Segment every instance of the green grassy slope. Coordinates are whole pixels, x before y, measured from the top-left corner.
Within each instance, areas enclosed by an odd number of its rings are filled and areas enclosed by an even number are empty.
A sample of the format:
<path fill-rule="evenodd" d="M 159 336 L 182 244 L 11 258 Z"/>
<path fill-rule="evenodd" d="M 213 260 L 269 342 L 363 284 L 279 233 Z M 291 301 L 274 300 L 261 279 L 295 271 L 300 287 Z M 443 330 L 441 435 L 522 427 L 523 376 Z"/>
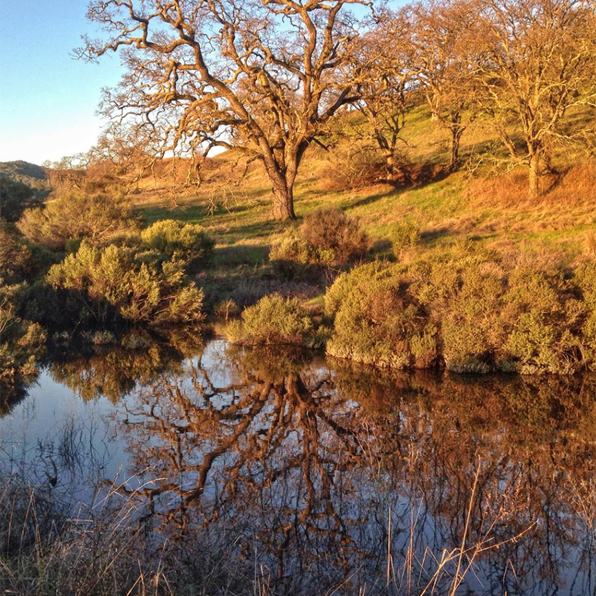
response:
<path fill-rule="evenodd" d="M 302 165 L 295 193 L 297 215 L 301 218 L 321 206 L 337 206 L 359 219 L 376 244 L 377 255 L 390 254 L 388 240 L 393 226 L 406 219 L 416 222 L 422 231 L 422 242 L 416 251 L 435 250 L 455 242 L 481 242 L 494 247 L 505 254 L 526 253 L 555 253 L 566 260 L 579 257 L 586 250 L 586 237 L 596 229 L 596 163 L 578 155 L 559 151 L 555 164 L 563 174 L 551 192 L 538 202 L 530 203 L 526 198 L 526 173 L 519 169 L 509 172 L 495 167 L 494 150 L 490 153 L 482 152 L 495 141 L 486 122 L 478 121 L 466 132 L 462 140 L 463 168 L 445 178 L 405 189 L 382 185 L 352 190 L 327 190 L 326 171 L 342 166 L 333 155 L 317 148 L 310 151 Z M 269 185 L 258 165 L 253 165 L 245 179 L 238 181 L 238 170 L 232 168 L 234 155 L 224 154 L 214 159 L 210 169 L 221 174 L 210 177 L 199 189 L 179 195 L 167 187 L 167 182 L 147 179 L 142 183 L 137 199 L 139 209 L 149 222 L 169 218 L 201 223 L 217 240 L 217 261 L 221 266 L 258 265 L 267 263 L 267 249 L 288 226 L 270 221 Z M 447 138 L 422 108 L 411 113 L 404 131 L 408 155 L 417 164 L 441 164 L 447 161 Z M 576 114 L 569 125 L 578 126 Z"/>

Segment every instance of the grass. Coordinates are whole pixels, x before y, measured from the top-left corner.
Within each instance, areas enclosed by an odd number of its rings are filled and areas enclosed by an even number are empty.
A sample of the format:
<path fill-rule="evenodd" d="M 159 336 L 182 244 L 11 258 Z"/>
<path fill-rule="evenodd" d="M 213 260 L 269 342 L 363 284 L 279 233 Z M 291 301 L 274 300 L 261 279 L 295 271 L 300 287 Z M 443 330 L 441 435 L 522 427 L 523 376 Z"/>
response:
<path fill-rule="evenodd" d="M 527 175 L 523 170 L 505 171 L 494 167 L 495 158 L 506 158 L 502 149 L 495 149 L 495 138 L 486 120 L 478 119 L 470 125 L 462 138 L 461 149 L 463 168 L 442 179 L 431 180 L 409 188 L 395 188 L 386 184 L 341 191 L 326 189 L 325 173 L 333 164 L 332 156 L 319 147 L 312 147 L 303 162 L 295 188 L 296 212 L 301 220 L 320 207 L 339 207 L 357 219 L 374 244 L 372 258 L 394 258 L 390 240 L 396 225 L 407 219 L 420 228 L 421 242 L 399 257 L 442 250 L 459 242 L 474 242 L 512 257 L 521 252 L 531 255 L 546 253 L 561 255 L 567 263 L 591 255 L 589 238 L 596 230 L 596 184 L 596 163 L 561 147 L 555 157 L 555 165 L 562 174 L 555 188 L 538 202 L 532 203 L 526 200 Z M 270 290 L 272 273 L 268 257 L 270 247 L 281 237 L 288 225 L 270 219 L 270 188 L 267 178 L 258 163 L 250 164 L 243 178 L 239 158 L 231 151 L 209 160 L 200 186 L 183 188 L 172 184 L 165 165 L 157 174 L 141 181 L 134 197 L 137 210 L 149 224 L 162 219 L 174 219 L 190 223 L 200 223 L 217 242 L 205 282 L 214 286 L 231 275 L 228 286 L 251 286 L 246 300 L 238 290 L 232 298 L 240 304 L 253 302 Z M 419 107 L 409 113 L 403 133 L 409 157 L 416 164 L 445 164 L 448 160 L 448 136 L 431 119 L 427 109 Z M 576 112 L 569 116 L 569 128 L 585 126 L 589 114 Z M 288 294 L 312 299 L 313 289 L 286 287 Z M 263 284 L 262 292 L 254 289 Z"/>

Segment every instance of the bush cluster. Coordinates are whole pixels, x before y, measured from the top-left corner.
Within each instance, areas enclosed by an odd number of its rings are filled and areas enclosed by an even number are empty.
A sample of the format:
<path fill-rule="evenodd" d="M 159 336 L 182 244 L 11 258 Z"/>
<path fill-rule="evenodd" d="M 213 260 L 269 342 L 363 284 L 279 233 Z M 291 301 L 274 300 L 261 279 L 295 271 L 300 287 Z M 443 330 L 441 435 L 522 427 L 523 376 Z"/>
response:
<path fill-rule="evenodd" d="M 87 238 L 96 242 L 105 241 L 134 226 L 135 222 L 129 202 L 122 198 L 105 195 L 90 195 L 78 193 L 68 193 L 55 200 L 47 202 L 44 206 L 26 210 L 18 223 L 18 227 L 25 237 L 35 243 L 40 244 L 52 250 L 64 250 L 69 241 Z"/>
<path fill-rule="evenodd" d="M 12 179 L 4 175 L 0 175 L 0 217 L 11 222 L 16 222 L 25 210 L 33 207 L 39 203 L 32 188 L 21 182 Z"/>
<path fill-rule="evenodd" d="M 317 335 L 309 314 L 296 298 L 285 298 L 277 293 L 263 297 L 256 305 L 247 308 L 243 311 L 241 320 L 232 321 L 226 328 L 226 334 L 232 343 L 246 345 L 296 345 L 308 347 L 315 347 L 317 340 Z"/>
<path fill-rule="evenodd" d="M 505 272 L 494 257 L 488 254 L 470 252 L 466 254 L 446 254 L 431 260 L 419 261 L 409 265 L 368 264 L 341 275 L 326 294 L 326 313 L 335 319 L 334 333 L 326 348 L 330 355 L 390 368 L 428 367 L 443 363 L 449 371 L 483 373 L 496 370 L 529 374 L 570 374 L 582 369 L 596 370 L 596 263 L 586 263 L 567 276 L 559 271 L 519 270 Z"/>
<path fill-rule="evenodd" d="M 366 187 L 375 184 L 388 177 L 387 162 L 380 150 L 352 143 L 348 146 L 343 144 L 335 147 L 329 158 L 328 166 L 322 174 L 321 183 L 324 188 L 336 191 L 349 190 Z"/>
<path fill-rule="evenodd" d="M 364 256 L 370 248 L 370 241 L 367 235 L 360 227 L 358 221 L 349 217 L 339 208 L 321 208 L 307 216 L 297 232 L 294 230 L 287 233 L 278 244 L 272 247 L 270 257 L 271 261 L 287 261 L 304 265 L 343 265 Z"/>
<path fill-rule="evenodd" d="M 325 302 L 327 314 L 335 319 L 334 333 L 327 345 L 327 351 L 331 355 L 381 367 L 398 368 L 416 367 L 423 368 L 431 366 L 436 362 L 438 354 L 437 329 L 428 316 L 426 307 L 415 294 L 408 290 L 412 280 L 404 266 L 390 266 L 379 263 L 371 263 L 356 268 L 352 272 L 341 275 L 327 292 Z"/>
<path fill-rule="evenodd" d="M 141 232 L 141 238 L 143 243 L 147 248 L 156 250 L 162 253 L 172 260 L 184 263 L 188 270 L 195 271 L 211 254 L 214 246 L 214 242 L 200 225 L 185 223 L 173 220 L 163 220 L 155 223 Z"/>
<path fill-rule="evenodd" d="M 143 325 L 158 325 L 201 322 L 202 316 L 203 291 L 192 282 L 188 282 L 182 265 L 171 261 L 152 259 L 135 249 L 113 245 L 101 249 L 84 240 L 76 254 L 68 255 L 63 262 L 52 267 L 46 277 L 46 282 L 61 295 L 61 301 L 75 323 L 107 325 L 120 321 Z"/>
<path fill-rule="evenodd" d="M 395 225 L 391 231 L 390 238 L 395 255 L 399 257 L 402 250 L 415 246 L 420 241 L 420 229 L 419 225 L 411 221 L 404 221 Z"/>

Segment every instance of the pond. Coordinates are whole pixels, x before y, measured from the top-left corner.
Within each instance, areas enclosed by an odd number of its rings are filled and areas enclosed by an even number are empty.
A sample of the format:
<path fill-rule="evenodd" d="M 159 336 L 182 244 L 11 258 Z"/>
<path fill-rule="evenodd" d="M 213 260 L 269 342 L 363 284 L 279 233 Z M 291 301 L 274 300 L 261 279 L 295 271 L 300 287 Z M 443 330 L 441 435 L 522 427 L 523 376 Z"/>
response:
<path fill-rule="evenodd" d="M 434 373 L 387 374 L 295 351 L 238 350 L 216 337 L 193 353 L 182 350 L 175 356 L 156 345 L 135 351 L 101 350 L 84 358 L 64 358 L 47 364 L 34 384 L 11 402 L 5 395 L 0 413 L 0 465 L 5 484 L 35 486 L 69 523 L 69 536 L 82 527 L 102 541 L 126 535 L 126 557 L 154 562 L 155 592 L 142 592 L 132 579 L 122 593 L 207 594 L 594 594 L 596 587 L 596 461 L 596 377 L 459 376 Z M 17 580 L 0 566 L 0 586 L 9 589 Z"/>

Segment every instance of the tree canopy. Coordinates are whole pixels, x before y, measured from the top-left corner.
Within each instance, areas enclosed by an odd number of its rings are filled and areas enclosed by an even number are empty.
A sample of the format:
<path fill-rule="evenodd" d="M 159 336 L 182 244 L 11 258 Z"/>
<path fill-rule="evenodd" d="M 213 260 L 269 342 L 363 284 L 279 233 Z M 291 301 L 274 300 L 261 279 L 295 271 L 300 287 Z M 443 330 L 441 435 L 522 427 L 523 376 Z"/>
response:
<path fill-rule="evenodd" d="M 596 106 L 596 21 L 594 0 L 419 0 L 396 10 L 373 10 L 370 0 L 92 0 L 87 17 L 101 25 L 106 35 L 98 40 L 87 39 L 78 54 L 92 61 L 111 51 L 119 53 L 127 70 L 117 88 L 105 90 L 100 109 L 109 119 L 115 144 L 105 135 L 99 153 L 109 156 L 115 150 L 125 154 L 159 157 L 176 154 L 198 161 L 215 147 L 241 151 L 248 161 L 262 162 L 272 189 L 272 216 L 279 220 L 294 219 L 294 185 L 305 151 L 314 141 L 321 144 L 342 108 L 358 108 L 363 117 L 358 138 L 379 150 L 389 171 L 400 169 L 400 137 L 411 98 L 425 100 L 434 118 L 450 135 L 450 171 L 459 165 L 460 137 L 476 117 L 489 118 L 514 163 L 528 168 L 530 196 L 535 197 L 544 190 L 543 179 L 552 172 L 551 159 L 555 146 L 574 137 L 563 125 L 563 116 L 575 106 Z M 371 9 L 373 18 L 365 22 L 366 9 Z"/>
<path fill-rule="evenodd" d="M 351 102 L 357 72 L 349 68 L 358 35 L 356 18 L 347 5 L 365 5 L 365 0 L 94 0 L 89 7 L 88 18 L 102 25 L 107 34 L 107 39 L 87 40 L 79 55 L 92 60 L 110 51 L 119 51 L 127 70 L 119 86 L 106 92 L 100 109 L 115 122 L 128 121 L 147 129 L 162 153 L 177 151 L 193 154 L 204 153 L 215 146 L 240 149 L 251 159 L 261 159 L 270 180 L 273 193 L 273 216 L 277 219 L 294 218 L 293 188 L 299 165 L 306 149 L 329 119 L 344 105 Z"/>

